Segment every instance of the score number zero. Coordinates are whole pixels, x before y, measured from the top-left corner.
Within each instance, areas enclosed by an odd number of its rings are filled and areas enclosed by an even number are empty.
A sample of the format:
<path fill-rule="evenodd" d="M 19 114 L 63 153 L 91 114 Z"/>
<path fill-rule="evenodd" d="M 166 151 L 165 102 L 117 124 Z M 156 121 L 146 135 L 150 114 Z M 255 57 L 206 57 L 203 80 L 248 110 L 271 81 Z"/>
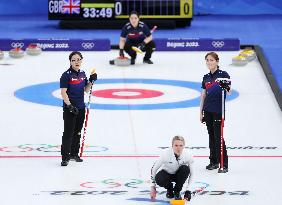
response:
<path fill-rule="evenodd" d="M 86 18 L 112 18 L 113 16 L 113 8 L 83 8 L 83 17 Z M 114 10 L 115 8 L 115 15 L 121 15 L 122 11 L 122 6 L 121 2 L 116 2 L 115 5 Z"/>

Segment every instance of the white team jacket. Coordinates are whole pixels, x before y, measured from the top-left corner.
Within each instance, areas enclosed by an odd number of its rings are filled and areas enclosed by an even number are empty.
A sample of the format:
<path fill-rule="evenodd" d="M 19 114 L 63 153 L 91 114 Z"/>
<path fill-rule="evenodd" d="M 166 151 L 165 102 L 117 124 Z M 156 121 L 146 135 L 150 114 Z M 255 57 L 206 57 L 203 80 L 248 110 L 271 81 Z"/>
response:
<path fill-rule="evenodd" d="M 184 149 L 177 161 L 172 148 L 168 149 L 170 150 L 166 150 L 154 164 L 151 170 L 151 178 L 152 182 L 151 186 L 156 186 L 155 181 L 155 177 L 159 169 L 160 170 L 164 170 L 171 174 L 175 174 L 181 165 L 188 165 L 190 169 L 190 175 L 188 178 L 186 185 L 186 189 L 190 188 L 188 187 L 191 183 L 193 174 L 193 168 L 192 164 L 193 162 L 193 158 L 191 154 L 186 150 Z"/>

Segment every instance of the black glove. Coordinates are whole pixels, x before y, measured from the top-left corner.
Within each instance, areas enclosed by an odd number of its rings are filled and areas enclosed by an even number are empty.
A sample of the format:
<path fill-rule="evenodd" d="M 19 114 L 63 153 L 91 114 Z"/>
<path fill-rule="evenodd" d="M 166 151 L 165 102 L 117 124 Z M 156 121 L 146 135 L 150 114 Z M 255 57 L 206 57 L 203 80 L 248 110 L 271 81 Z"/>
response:
<path fill-rule="evenodd" d="M 187 190 L 186 192 L 185 190 L 184 198 L 185 200 L 190 201 L 191 199 L 191 191 Z"/>
<path fill-rule="evenodd" d="M 119 51 L 119 56 L 124 58 L 124 51 L 125 50 L 121 49 Z"/>
<path fill-rule="evenodd" d="M 91 82 L 93 84 L 97 79 L 97 74 L 95 73 L 93 74 L 91 74 L 89 78 L 89 82 Z"/>
<path fill-rule="evenodd" d="M 145 48 L 146 44 L 147 43 L 143 42 L 137 45 L 139 46 L 137 46 L 143 53 L 145 50 Z"/>
<path fill-rule="evenodd" d="M 78 115 L 79 111 L 78 108 L 77 108 L 74 106 L 70 104 L 71 105 L 67 105 L 67 107 L 69 110 L 69 112 L 75 115 Z"/>
<path fill-rule="evenodd" d="M 228 83 L 221 81 L 219 83 L 220 87 L 227 91 L 228 93 L 230 90 L 230 85 L 229 87 Z"/>

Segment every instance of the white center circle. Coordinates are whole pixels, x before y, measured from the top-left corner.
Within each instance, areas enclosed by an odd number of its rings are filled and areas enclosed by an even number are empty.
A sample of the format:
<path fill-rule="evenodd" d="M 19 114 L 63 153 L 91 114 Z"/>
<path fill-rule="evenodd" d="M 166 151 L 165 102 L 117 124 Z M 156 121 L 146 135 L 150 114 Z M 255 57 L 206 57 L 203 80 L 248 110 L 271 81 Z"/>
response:
<path fill-rule="evenodd" d="M 118 96 L 136 96 L 140 95 L 140 92 L 135 92 L 131 91 L 133 92 L 127 91 L 117 91 L 119 92 L 114 92 L 111 94 Z"/>

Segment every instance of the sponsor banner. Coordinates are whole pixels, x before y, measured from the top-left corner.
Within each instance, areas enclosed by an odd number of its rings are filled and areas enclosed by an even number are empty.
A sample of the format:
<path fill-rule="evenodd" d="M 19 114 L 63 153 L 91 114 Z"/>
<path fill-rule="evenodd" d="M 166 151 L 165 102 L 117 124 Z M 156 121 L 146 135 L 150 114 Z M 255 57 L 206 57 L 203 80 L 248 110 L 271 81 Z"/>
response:
<path fill-rule="evenodd" d="M 85 40 L 81 39 L 0 39 L 0 50 L 8 51 L 14 48 L 19 48 L 26 49 L 30 43 L 34 43 L 38 45 L 43 51 L 71 51 L 75 50 L 82 51 L 108 51 L 111 49 L 110 40 L 108 39 L 89 39 Z M 240 49 L 240 43 L 239 39 L 155 39 L 156 45 L 158 51 L 236 51 Z"/>
<path fill-rule="evenodd" d="M 156 46 L 156 50 L 161 51 L 236 51 L 240 49 L 240 43 L 239 39 L 232 38 L 224 39 L 188 39 L 181 38 L 177 39 L 155 39 Z"/>
<path fill-rule="evenodd" d="M 89 39 L 85 40 L 81 39 L 0 39 L 0 50 L 7 51 L 8 51 L 14 48 L 22 48 L 24 51 L 28 46 L 29 44 L 34 43 L 32 44 L 36 44 L 44 51 L 97 51 L 109 51 L 111 47 L 110 44 L 110 40 L 108 39 Z"/>

